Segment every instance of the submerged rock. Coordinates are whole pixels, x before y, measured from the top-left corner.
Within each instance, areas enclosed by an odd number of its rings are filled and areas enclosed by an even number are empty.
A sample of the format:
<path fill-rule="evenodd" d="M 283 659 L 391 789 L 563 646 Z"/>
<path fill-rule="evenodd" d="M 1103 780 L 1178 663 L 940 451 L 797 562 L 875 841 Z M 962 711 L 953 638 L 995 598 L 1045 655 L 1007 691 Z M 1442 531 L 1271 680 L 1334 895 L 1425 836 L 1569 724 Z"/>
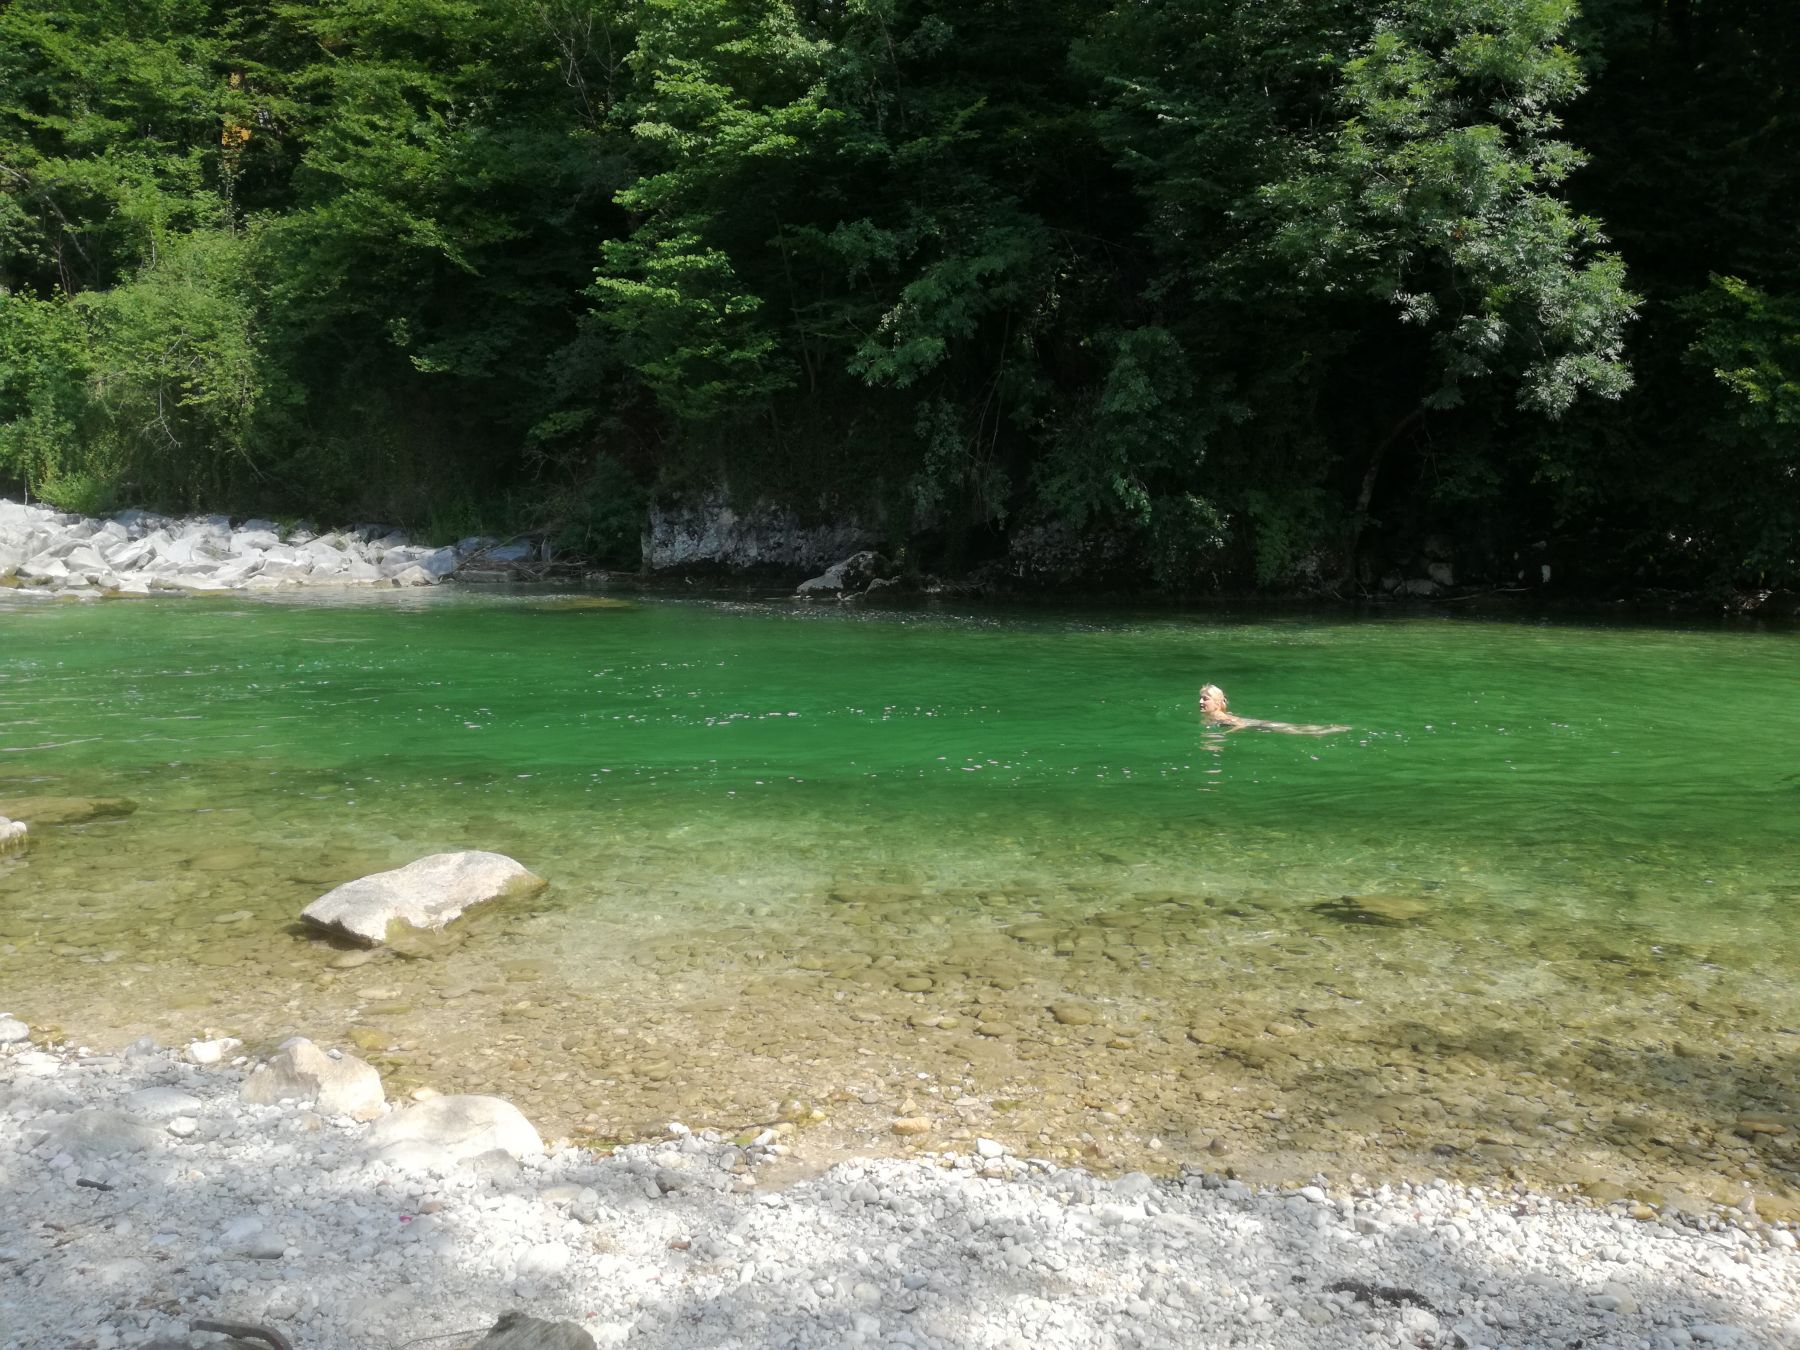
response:
<path fill-rule="evenodd" d="M 138 809 L 136 802 L 126 798 L 104 798 L 38 796 L 0 799 L 0 818 L 10 818 L 12 823 L 27 823 L 39 826 L 61 826 L 126 816 Z"/>
<path fill-rule="evenodd" d="M 304 908 L 301 918 L 337 933 L 371 945 L 385 941 L 392 923 L 419 928 L 441 928 L 474 905 L 502 898 L 534 894 L 549 883 L 503 854 L 479 851 L 433 854 L 400 868 L 367 876 L 339 886 Z"/>
<path fill-rule="evenodd" d="M 1315 911 L 1344 922 L 1380 926 L 1406 926 L 1419 922 L 1431 912 L 1431 906 L 1425 901 L 1407 896 L 1376 894 L 1356 896 L 1343 896 L 1313 906 Z"/>
<path fill-rule="evenodd" d="M 15 821 L 0 814 L 0 855 L 23 848 L 27 840 L 28 829 L 24 821 Z"/>
<path fill-rule="evenodd" d="M 432 1098 L 386 1116 L 371 1127 L 365 1143 L 369 1153 L 383 1160 L 399 1160 L 422 1156 L 441 1161 L 461 1162 L 498 1149 L 517 1159 L 543 1152 L 541 1137 L 523 1114 L 509 1102 L 496 1097 L 476 1095 L 451 1095 Z"/>
<path fill-rule="evenodd" d="M 352 1055 L 331 1056 L 306 1039 L 298 1036 L 285 1042 L 277 1053 L 250 1074 L 240 1090 L 241 1099 L 251 1104 L 272 1105 L 284 1100 L 308 1102 L 325 1115 L 344 1115 L 360 1121 L 371 1121 L 382 1113 L 385 1098 L 379 1074 L 371 1065 Z"/>

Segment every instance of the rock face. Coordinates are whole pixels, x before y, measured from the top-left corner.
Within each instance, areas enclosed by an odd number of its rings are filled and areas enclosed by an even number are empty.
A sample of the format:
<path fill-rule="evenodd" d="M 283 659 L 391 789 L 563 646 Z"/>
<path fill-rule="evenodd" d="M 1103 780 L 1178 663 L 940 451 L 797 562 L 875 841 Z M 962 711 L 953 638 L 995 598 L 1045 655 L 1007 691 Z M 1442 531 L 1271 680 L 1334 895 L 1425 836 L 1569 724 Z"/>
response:
<path fill-rule="evenodd" d="M 804 597 L 836 597 L 864 593 L 875 582 L 891 576 L 894 568 L 887 558 L 873 551 L 862 551 L 834 564 L 821 575 L 801 582 L 795 594 Z"/>
<path fill-rule="evenodd" d="M 432 1098 L 384 1117 L 370 1129 L 365 1146 L 377 1157 L 410 1157 L 425 1151 L 439 1159 L 458 1163 L 498 1149 L 518 1159 L 542 1153 L 544 1147 L 536 1130 L 517 1108 L 500 1098 L 475 1095 L 452 1095 Z"/>
<path fill-rule="evenodd" d="M 510 857 L 492 852 L 467 851 L 431 855 L 397 869 L 373 874 L 335 888 L 304 908 L 303 919 L 370 945 L 385 941 L 391 924 L 398 922 L 416 928 L 440 928 L 474 905 L 501 898 L 533 894 L 548 884 Z"/>
<path fill-rule="evenodd" d="M 485 1338 L 476 1344 L 473 1350 L 597 1350 L 595 1341 L 585 1329 L 572 1322 L 553 1322 L 514 1311 L 503 1313 Z"/>
<path fill-rule="evenodd" d="M 26 824 L 21 821 L 15 821 L 0 814 L 0 855 L 23 848 L 28 832 Z"/>
<path fill-rule="evenodd" d="M 0 500 L 0 586 L 47 590 L 72 590 L 119 596 L 237 590 L 260 591 L 306 586 L 375 586 L 432 585 L 453 573 L 464 560 L 496 542 L 478 538 L 435 549 L 412 543 L 404 535 L 375 525 L 322 535 L 302 526 L 282 533 L 272 521 L 249 520 L 234 528 L 226 517 L 212 516 L 179 520 L 140 511 L 124 511 L 106 520 L 88 519 L 43 507 Z"/>
<path fill-rule="evenodd" d="M 680 503 L 652 505 L 641 541 L 644 566 L 653 571 L 709 566 L 734 571 L 820 568 L 876 543 L 876 533 L 853 521 L 804 526 L 791 512 L 772 506 L 733 506 L 722 491 Z"/>
<path fill-rule="evenodd" d="M 295 1037 L 284 1043 L 277 1053 L 253 1071 L 245 1081 L 239 1095 L 250 1104 L 273 1105 L 284 1100 L 312 1102 L 323 1115 L 346 1115 L 358 1121 L 370 1121 L 381 1115 L 385 1097 L 378 1072 L 368 1063 L 346 1053 L 335 1059 L 306 1038 Z"/>

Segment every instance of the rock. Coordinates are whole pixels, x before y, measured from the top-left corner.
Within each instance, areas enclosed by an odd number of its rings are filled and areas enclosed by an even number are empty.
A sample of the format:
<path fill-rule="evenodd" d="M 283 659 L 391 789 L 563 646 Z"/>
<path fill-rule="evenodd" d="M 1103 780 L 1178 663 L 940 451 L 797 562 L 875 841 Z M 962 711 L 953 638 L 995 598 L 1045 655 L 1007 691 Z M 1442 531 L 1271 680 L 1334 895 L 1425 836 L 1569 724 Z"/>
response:
<path fill-rule="evenodd" d="M 362 1122 L 376 1119 L 383 1111 L 384 1095 L 379 1074 L 372 1066 L 352 1055 L 331 1056 L 306 1039 L 296 1037 L 284 1043 L 276 1054 L 249 1074 L 240 1091 L 241 1099 L 250 1104 L 271 1105 L 287 1100 L 312 1104 L 325 1115 L 345 1115 Z"/>
<path fill-rule="evenodd" d="M 905 1136 L 916 1136 L 928 1133 L 932 1130 L 932 1122 L 927 1118 L 921 1116 L 900 1117 L 892 1121 L 890 1128 L 893 1133 Z"/>
<path fill-rule="evenodd" d="M 542 1153 L 543 1146 L 537 1131 L 516 1107 L 497 1097 L 470 1095 L 451 1095 L 433 1098 L 387 1115 L 372 1126 L 365 1141 L 366 1150 L 378 1159 L 391 1149 L 402 1155 L 413 1152 L 409 1145 L 422 1144 L 436 1151 L 447 1162 L 461 1162 L 498 1148 L 516 1158 Z"/>
<path fill-rule="evenodd" d="M 160 1139 L 160 1131 L 120 1111 L 91 1109 L 76 1111 L 66 1115 L 46 1117 L 36 1122 L 36 1127 L 46 1131 L 46 1138 L 38 1150 L 46 1155 L 66 1154 L 77 1160 L 115 1157 L 148 1149 Z"/>
<path fill-rule="evenodd" d="M 130 1114 L 142 1120 L 163 1121 L 184 1115 L 200 1107 L 200 1099 L 173 1087 L 150 1086 L 131 1093 L 124 1098 L 123 1105 Z"/>
<path fill-rule="evenodd" d="M 998 1159 L 1008 1152 L 1005 1146 L 994 1140 L 986 1138 L 977 1138 L 975 1142 L 977 1154 L 984 1159 Z"/>
<path fill-rule="evenodd" d="M 595 1341 L 585 1329 L 572 1322 L 555 1322 L 528 1316 L 514 1310 L 501 1315 L 486 1337 L 474 1346 L 472 1350 L 597 1350 Z"/>
<path fill-rule="evenodd" d="M 38 826 L 57 826 L 77 824 L 129 815 L 136 810 L 136 802 L 125 798 L 99 798 L 42 796 L 0 799 L 0 816 Z"/>
<path fill-rule="evenodd" d="M 211 1040 L 192 1042 L 187 1049 L 187 1056 L 193 1063 L 201 1065 L 212 1065 L 220 1063 L 228 1053 L 240 1047 L 242 1042 L 236 1038 L 224 1037 Z"/>
<path fill-rule="evenodd" d="M 385 941 L 391 924 L 397 923 L 416 928 L 441 928 L 474 905 L 502 898 L 534 894 L 548 884 L 511 858 L 492 852 L 465 851 L 431 855 L 397 869 L 370 875 L 335 888 L 306 907 L 301 914 L 305 920 L 371 945 Z"/>
<path fill-rule="evenodd" d="M 26 822 L 13 820 L 0 814 L 0 855 L 23 848 L 28 832 Z"/>
<path fill-rule="evenodd" d="M 1430 913 L 1431 907 L 1427 902 L 1412 897 L 1385 894 L 1346 896 L 1314 905 L 1314 911 L 1350 923 L 1395 927 L 1414 925 Z"/>
<path fill-rule="evenodd" d="M 533 1277 L 553 1277 L 564 1272 L 570 1264 L 572 1254 L 566 1245 L 556 1242 L 545 1242 L 532 1245 L 521 1254 L 517 1262 L 518 1275 Z"/>
<path fill-rule="evenodd" d="M 677 503 L 656 502 L 651 504 L 641 540 L 642 564 L 651 571 L 707 565 L 731 569 L 820 567 L 876 543 L 876 535 L 854 522 L 841 520 L 827 525 L 805 526 L 792 512 L 770 504 L 732 504 L 723 491 L 715 491 Z"/>
<path fill-rule="evenodd" d="M 1076 1026 L 1092 1025 L 1098 1020 L 1098 1009 L 1090 1004 L 1075 1002 L 1060 1002 L 1050 1006 L 1049 1011 L 1056 1022 L 1063 1025 Z"/>
<path fill-rule="evenodd" d="M 805 597 L 841 596 L 865 592 L 874 581 L 892 572 L 892 565 L 884 556 L 872 551 L 860 551 L 834 564 L 822 574 L 801 582 L 795 595 Z"/>
<path fill-rule="evenodd" d="M 0 1016 L 0 1044 L 16 1044 L 25 1042 L 29 1039 L 30 1029 L 26 1023 L 10 1016 Z"/>

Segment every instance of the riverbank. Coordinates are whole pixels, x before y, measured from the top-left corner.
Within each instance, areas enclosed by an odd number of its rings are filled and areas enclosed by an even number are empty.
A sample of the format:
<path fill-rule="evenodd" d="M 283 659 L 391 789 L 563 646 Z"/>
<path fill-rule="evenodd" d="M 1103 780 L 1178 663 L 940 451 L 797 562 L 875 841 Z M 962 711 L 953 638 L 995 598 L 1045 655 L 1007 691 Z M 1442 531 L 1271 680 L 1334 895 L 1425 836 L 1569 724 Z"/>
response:
<path fill-rule="evenodd" d="M 279 591 L 302 587 L 424 586 L 437 583 L 466 565 L 507 566 L 527 558 L 533 548 L 488 538 L 467 538 L 445 547 L 428 547 L 387 526 L 365 525 L 322 531 L 302 522 L 285 526 L 269 520 L 233 521 L 220 515 L 174 518 L 134 509 L 98 519 L 0 499 L 0 586 L 31 594 L 103 597 Z"/>
<path fill-rule="evenodd" d="M 911 1161 L 849 1160 L 806 1178 L 807 1133 L 776 1122 L 743 1143 L 671 1124 L 663 1138 L 603 1152 L 568 1147 L 489 1149 L 452 1163 L 455 1147 L 395 1148 L 393 1107 L 373 1125 L 325 1115 L 308 1102 L 245 1103 L 246 1060 L 210 1065 L 141 1044 L 115 1056 L 19 1041 L 0 1049 L 0 1163 L 7 1203 L 0 1207 L 0 1339 L 17 1350 L 203 1345 L 192 1319 L 255 1323 L 283 1332 L 298 1350 L 474 1344 L 503 1311 L 579 1323 L 599 1346 L 1173 1347 L 1548 1346 L 1800 1346 L 1800 1270 L 1793 1229 L 1741 1214 L 1634 1221 L 1618 1210 L 1578 1205 L 1525 1191 L 1342 1177 L 1279 1193 L 1195 1171 L 1160 1181 L 1136 1173 L 1112 1180 L 1007 1153 L 997 1142 Z"/>

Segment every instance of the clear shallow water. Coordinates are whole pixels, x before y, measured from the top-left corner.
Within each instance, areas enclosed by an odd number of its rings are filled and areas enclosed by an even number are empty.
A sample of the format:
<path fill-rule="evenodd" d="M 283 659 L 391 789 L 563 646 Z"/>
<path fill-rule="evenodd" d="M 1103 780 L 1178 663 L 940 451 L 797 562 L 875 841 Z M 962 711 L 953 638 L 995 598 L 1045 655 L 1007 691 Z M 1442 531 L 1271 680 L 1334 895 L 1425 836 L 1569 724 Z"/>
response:
<path fill-rule="evenodd" d="M 866 1149 L 896 1113 L 931 1115 L 938 1143 L 976 1129 L 1036 1150 L 1123 1164 L 1217 1148 L 1244 1170 L 1302 1173 L 1327 1165 L 1561 1176 L 1666 1195 L 1753 1184 L 1778 1205 L 1794 1177 L 1800 949 L 1800 643 L 1793 635 L 1485 622 L 918 612 L 442 592 L 343 600 L 54 604 L 0 599 L 0 798 L 129 797 L 131 814 L 34 829 L 30 850 L 0 864 L 0 998 L 90 1039 L 201 1030 L 355 1036 L 396 1082 L 504 1090 L 556 1123 L 613 1137 L 669 1118 L 746 1125 L 796 1097 L 830 1117 L 817 1138 Z M 340 880 L 456 846 L 509 851 L 553 882 L 532 908 L 485 915 L 428 950 L 339 970 L 342 954 L 291 927 L 301 905 Z M 1192 705 L 1205 679 L 1251 716 L 1353 725 L 1327 738 L 1204 733 Z"/>

